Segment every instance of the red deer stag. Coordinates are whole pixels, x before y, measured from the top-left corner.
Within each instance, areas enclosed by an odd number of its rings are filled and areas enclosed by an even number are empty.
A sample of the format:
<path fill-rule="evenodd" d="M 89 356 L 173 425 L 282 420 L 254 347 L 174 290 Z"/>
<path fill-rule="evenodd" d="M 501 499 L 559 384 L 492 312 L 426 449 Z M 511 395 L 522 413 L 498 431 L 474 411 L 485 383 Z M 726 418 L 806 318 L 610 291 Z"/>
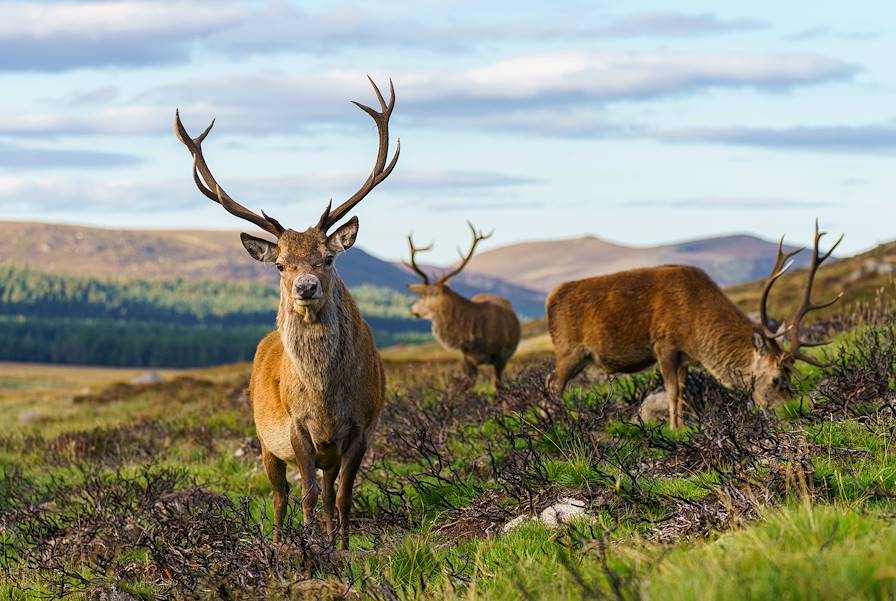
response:
<path fill-rule="evenodd" d="M 473 381 L 480 365 L 492 365 L 494 369 L 494 385 L 500 387 L 503 370 L 515 351 L 520 339 L 520 325 L 510 301 L 496 295 L 480 294 L 468 299 L 455 292 L 448 284 L 448 280 L 460 273 L 472 257 L 479 242 L 489 238 L 492 234 L 484 235 L 468 222 L 473 238 L 469 251 L 465 257 L 462 253 L 460 264 L 431 283 L 429 277 L 416 263 L 416 253 L 430 250 L 432 245 L 422 248 L 415 247 L 411 235 L 407 236 L 411 261 L 405 264 L 421 277 L 423 284 L 412 284 L 407 287 L 420 297 L 411 308 L 412 316 L 432 320 L 432 332 L 441 345 L 448 350 L 458 350 L 462 352 L 464 369 L 468 380 Z"/>
<path fill-rule="evenodd" d="M 195 139 L 188 135 L 177 114 L 175 122 L 176 135 L 193 156 L 193 177 L 199 191 L 234 215 L 251 222 L 276 238 L 276 242 L 241 233 L 242 244 L 255 260 L 274 264 L 280 273 L 280 300 L 277 317 L 277 330 L 267 335 L 259 344 L 254 359 L 249 390 L 265 468 L 273 489 L 275 517 L 274 540 L 279 540 L 289 492 L 286 476 L 287 463 L 296 466 L 301 476 L 303 519 L 311 525 L 318 496 L 322 491 L 325 526 L 329 535 L 335 536 L 334 509 L 338 509 L 338 526 L 343 548 L 348 547 L 348 524 L 355 478 L 370 441 L 384 401 L 385 389 L 384 370 L 369 328 L 347 288 L 333 266 L 335 258 L 354 244 L 360 223 L 355 215 L 332 233 L 327 233 L 392 172 L 399 156 L 400 142 L 390 162 L 388 125 L 396 100 L 391 81 L 388 104 L 371 78 L 381 112 L 354 102 L 374 119 L 380 139 L 374 168 L 358 191 L 334 210 L 329 202 L 316 225 L 302 232 L 284 228 L 275 218 L 253 212 L 236 202 L 221 188 L 206 163 L 201 146 L 215 121 Z M 315 479 L 317 467 L 323 472 L 322 488 Z M 334 487 L 338 476 L 338 496 Z"/>
<path fill-rule="evenodd" d="M 816 224 L 813 254 L 802 301 L 784 328 L 775 333 L 769 325 L 767 301 L 772 286 L 792 264 L 789 260 L 803 248 L 784 254 L 782 236 L 774 267 L 764 286 L 760 302 L 761 324 L 754 324 L 701 269 L 674 265 L 633 270 L 562 284 L 549 295 L 546 305 L 549 331 L 555 348 L 556 368 L 552 383 L 555 393 L 561 396 L 569 380 L 591 363 L 609 373 L 634 373 L 658 362 L 669 402 L 669 424 L 673 429 L 683 425 L 683 396 L 687 365 L 701 365 L 725 387 L 750 389 L 758 406 L 765 407 L 792 396 L 790 381 L 797 359 L 821 367 L 817 360 L 800 352 L 801 347 L 810 345 L 801 340 L 799 330 L 802 319 L 810 311 L 828 307 L 841 298 L 842 293 L 828 303 L 812 304 L 811 297 L 816 271 L 842 241 L 842 237 L 824 254 L 819 253 L 820 232 Z M 790 348 L 785 350 L 777 340 L 789 336 Z"/>

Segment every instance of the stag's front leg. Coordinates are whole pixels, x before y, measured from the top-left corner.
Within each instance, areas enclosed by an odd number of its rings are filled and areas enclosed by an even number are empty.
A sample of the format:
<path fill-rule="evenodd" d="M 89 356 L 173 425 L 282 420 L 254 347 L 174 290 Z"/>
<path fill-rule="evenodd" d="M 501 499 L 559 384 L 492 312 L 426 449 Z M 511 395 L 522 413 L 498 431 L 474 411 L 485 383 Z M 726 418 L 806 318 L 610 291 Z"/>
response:
<path fill-rule="evenodd" d="M 353 494 L 353 487 L 356 476 L 367 449 L 367 443 L 363 436 L 358 436 L 350 445 L 343 456 L 341 462 L 337 500 L 337 508 L 339 516 L 339 525 L 342 547 L 345 551 L 349 549 L 349 523 Z"/>
<path fill-rule="evenodd" d="M 289 491 L 289 485 L 286 478 L 286 465 L 284 461 L 270 453 L 262 443 L 261 447 L 263 462 L 270 482 L 272 487 L 274 499 L 274 524 L 273 541 L 275 544 L 280 542 L 283 522 L 286 511 Z"/>
<path fill-rule="evenodd" d="M 685 394 L 686 390 L 687 374 L 688 368 L 686 364 L 682 364 L 678 369 L 677 373 L 678 387 L 678 399 L 677 397 L 678 413 L 681 421 L 681 425 L 684 426 L 684 410 L 686 406 L 686 396 Z"/>
<path fill-rule="evenodd" d="M 506 361 L 502 359 L 497 359 L 493 365 L 494 369 L 494 380 L 493 380 L 496 391 L 502 387 L 502 376 L 506 365 Z"/>
<path fill-rule="evenodd" d="M 657 347 L 656 354 L 660 369 L 668 402 L 669 410 L 669 427 L 674 430 L 683 426 L 683 420 L 681 414 L 681 405 L 679 402 L 680 389 L 678 377 L 680 366 L 677 357 L 677 353 L 673 350 Z"/>
<path fill-rule="evenodd" d="M 322 500 L 325 526 L 328 537 L 332 539 L 335 534 L 335 525 L 334 521 L 335 515 L 335 505 L 336 501 L 335 482 L 339 472 L 339 465 L 323 470 L 322 495 Z"/>
<path fill-rule="evenodd" d="M 570 380 L 577 376 L 588 364 L 590 360 L 589 356 L 582 348 L 567 352 L 558 349 L 556 352 L 556 362 L 555 373 L 552 378 L 550 375 L 546 384 L 550 387 L 557 398 L 561 399 Z"/>
<path fill-rule="evenodd" d="M 297 464 L 301 476 L 303 520 L 306 528 L 313 524 L 313 516 L 320 490 L 316 477 L 315 452 L 310 436 L 304 428 L 294 423 L 292 432 L 291 441 Z"/>
<path fill-rule="evenodd" d="M 465 354 L 462 361 L 463 373 L 467 386 L 474 386 L 478 372 L 478 368 L 477 364 L 473 358 Z"/>

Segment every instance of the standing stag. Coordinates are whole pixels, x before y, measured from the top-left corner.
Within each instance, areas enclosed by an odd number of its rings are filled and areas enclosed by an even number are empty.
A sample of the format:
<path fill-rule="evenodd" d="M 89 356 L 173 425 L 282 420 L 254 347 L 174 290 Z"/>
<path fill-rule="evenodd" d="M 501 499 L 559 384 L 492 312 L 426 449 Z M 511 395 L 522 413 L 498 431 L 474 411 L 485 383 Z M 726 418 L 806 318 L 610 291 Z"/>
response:
<path fill-rule="evenodd" d="M 788 261 L 803 248 L 784 254 L 782 237 L 778 247 L 777 259 L 763 289 L 760 302 L 761 324 L 754 324 L 701 269 L 687 266 L 666 266 L 633 270 L 562 284 L 550 294 L 547 301 L 548 326 L 556 353 L 556 373 L 553 379 L 553 390 L 561 396 L 569 380 L 590 363 L 609 373 L 634 373 L 658 362 L 669 402 L 669 424 L 673 429 L 683 425 L 683 402 L 687 365 L 701 365 L 725 387 L 750 389 L 758 406 L 765 407 L 792 396 L 791 380 L 797 359 L 821 367 L 817 360 L 800 352 L 801 347 L 814 345 L 801 340 L 799 330 L 802 319 L 810 311 L 825 308 L 839 300 L 843 293 L 825 304 L 812 304 L 812 289 L 817 270 L 840 243 L 842 237 L 824 254 L 819 253 L 820 232 L 816 221 L 813 256 L 802 301 L 785 327 L 775 332 L 769 324 L 767 301 L 772 286 L 793 263 Z M 777 340 L 789 336 L 790 348 L 786 351 Z"/>
<path fill-rule="evenodd" d="M 456 268 L 440 276 L 434 283 L 430 283 L 429 277 L 416 263 L 416 253 L 430 250 L 432 245 L 421 248 L 415 247 L 411 235 L 407 236 L 411 262 L 405 264 L 420 276 L 422 284 L 409 284 L 409 289 L 420 297 L 410 309 L 414 317 L 432 320 L 432 333 L 445 349 L 462 351 L 465 374 L 470 381 L 474 380 L 480 365 L 492 365 L 494 369 L 494 385 L 500 387 L 503 370 L 515 351 L 520 339 L 520 325 L 510 301 L 496 295 L 480 294 L 468 300 L 450 288 L 447 281 L 462 271 L 472 257 L 479 242 L 489 238 L 492 234 L 484 235 L 468 222 L 473 238 L 469 251 L 465 256 L 461 253 L 461 262 Z"/>
<path fill-rule="evenodd" d="M 354 216 L 333 232 L 327 233 L 393 171 L 400 153 L 400 143 L 388 164 L 389 143 L 388 124 L 396 100 L 391 81 L 388 104 L 371 78 L 382 112 L 354 102 L 374 119 L 380 139 L 374 169 L 357 192 L 334 210 L 330 202 L 316 225 L 302 232 L 284 228 L 278 221 L 262 212 L 260 216 L 236 202 L 221 188 L 204 160 L 201 145 L 215 121 L 197 138 L 190 137 L 176 114 L 175 132 L 193 156 L 193 177 L 199 191 L 234 215 L 250 222 L 277 238 L 274 242 L 241 233 L 241 241 L 250 255 L 258 261 L 274 264 L 280 273 L 280 300 L 277 317 L 277 330 L 267 335 L 259 344 L 254 359 L 249 390 L 265 468 L 273 489 L 275 517 L 274 540 L 279 540 L 287 504 L 289 488 L 286 478 L 286 463 L 296 465 L 301 476 L 304 524 L 310 524 L 320 491 L 315 469 L 323 470 L 322 496 L 325 523 L 329 536 L 335 536 L 334 509 L 338 509 L 338 524 L 343 548 L 348 548 L 348 526 L 354 480 L 369 444 L 383 404 L 385 392 L 384 370 L 370 329 L 333 265 L 335 258 L 354 244 L 360 224 Z M 338 496 L 334 488 L 339 477 Z"/>

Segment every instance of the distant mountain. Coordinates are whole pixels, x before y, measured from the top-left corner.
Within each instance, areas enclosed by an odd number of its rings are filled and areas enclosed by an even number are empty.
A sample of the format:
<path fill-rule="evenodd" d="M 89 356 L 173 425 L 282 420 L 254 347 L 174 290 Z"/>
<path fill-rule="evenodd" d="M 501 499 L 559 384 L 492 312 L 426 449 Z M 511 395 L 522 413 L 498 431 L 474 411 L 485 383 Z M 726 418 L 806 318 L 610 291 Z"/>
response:
<path fill-rule="evenodd" d="M 48 273 L 129 279 L 168 280 L 172 279 L 275 283 L 278 277 L 277 272 L 270 266 L 253 261 L 242 247 L 237 232 L 192 230 L 117 230 L 26 222 L 0 222 L 0 262 L 8 261 Z M 356 247 L 346 252 L 337 262 L 338 273 L 349 286 L 371 285 L 406 292 L 406 285 L 417 279 L 403 267 L 377 258 Z M 488 292 L 506 296 L 522 314 L 536 316 L 543 314 L 544 295 L 490 276 L 462 274 L 456 278 L 455 289 L 466 295 Z"/>
<path fill-rule="evenodd" d="M 830 316 L 843 311 L 845 307 L 862 303 L 874 304 L 877 299 L 887 299 L 890 303 L 896 290 L 896 242 L 888 242 L 855 256 L 842 258 L 836 262 L 826 263 L 818 270 L 813 289 L 813 302 L 823 302 L 831 299 L 841 292 L 845 295 L 842 300 L 831 307 L 811 316 Z M 801 300 L 806 286 L 807 269 L 791 270 L 776 283 L 770 295 L 769 308 L 772 316 L 783 318 L 791 314 Z M 748 313 L 758 311 L 759 301 L 764 284 L 764 279 L 728 288 L 725 293 Z M 821 250 L 826 249 L 832 240 L 825 238 Z"/>
<path fill-rule="evenodd" d="M 721 286 L 735 285 L 765 277 L 774 262 L 777 244 L 750 235 L 735 235 L 650 247 L 632 247 L 611 243 L 591 236 L 574 239 L 520 243 L 478 253 L 467 266 L 467 272 L 488 277 L 499 277 L 513 284 L 547 293 L 560 283 L 630 269 L 666 264 L 685 264 L 701 267 Z M 796 258 L 796 267 L 803 266 L 808 259 L 808 252 Z"/>

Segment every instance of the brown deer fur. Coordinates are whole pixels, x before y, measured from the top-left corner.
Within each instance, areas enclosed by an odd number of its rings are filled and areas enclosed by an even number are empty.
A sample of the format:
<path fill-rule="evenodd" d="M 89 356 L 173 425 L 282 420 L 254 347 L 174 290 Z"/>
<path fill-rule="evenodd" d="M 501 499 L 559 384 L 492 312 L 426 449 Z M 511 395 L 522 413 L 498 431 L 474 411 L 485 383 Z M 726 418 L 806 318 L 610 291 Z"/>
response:
<path fill-rule="evenodd" d="M 797 359 L 817 363 L 799 352 L 798 325 L 806 311 L 829 305 L 812 305 L 809 299 L 815 271 L 832 250 L 819 259 L 818 242 L 822 234 L 816 233 L 815 258 L 809 277 L 804 305 L 798 310 L 786 331 L 791 334 L 791 349 L 787 352 L 777 340 L 781 335 L 751 321 L 701 269 L 685 266 L 666 266 L 628 271 L 565 283 L 550 293 L 546 305 L 548 328 L 555 348 L 556 370 L 552 384 L 556 394 L 562 394 L 570 379 L 591 363 L 608 373 L 633 373 L 658 362 L 669 401 L 669 423 L 674 429 L 683 425 L 683 396 L 687 366 L 700 364 L 725 387 L 750 389 L 757 404 L 764 407 L 791 396 L 790 377 Z M 771 284 L 790 266 L 783 262 L 795 253 L 784 256 L 779 245 L 778 260 L 763 294 L 761 315 L 767 320 L 765 305 Z"/>
<path fill-rule="evenodd" d="M 329 204 L 317 224 L 303 232 L 287 229 L 265 214 L 258 215 L 236 202 L 221 189 L 204 160 L 201 145 L 212 126 L 193 140 L 176 117 L 176 135 L 194 155 L 193 178 L 200 191 L 232 214 L 252 222 L 277 238 L 276 243 L 242 233 L 242 244 L 255 260 L 274 264 L 281 273 L 277 329 L 261 341 L 255 354 L 249 390 L 264 464 L 273 489 L 275 516 L 274 539 L 278 541 L 285 514 L 289 489 L 286 478 L 287 463 L 297 467 L 301 477 L 304 524 L 311 525 L 318 496 L 322 494 L 325 525 L 330 536 L 336 533 L 335 514 L 338 509 L 338 524 L 343 548 L 348 548 L 348 525 L 354 481 L 375 429 L 385 396 L 385 381 L 382 363 L 376 350 L 372 333 L 333 264 L 336 257 L 354 244 L 358 230 L 358 217 L 353 217 L 332 233 L 326 233 L 393 171 L 400 151 L 399 146 L 388 166 L 388 122 L 396 99 L 390 81 L 390 98 L 388 104 L 371 79 L 382 113 L 356 103 L 375 120 L 379 135 L 379 148 L 374 168 L 360 190 L 334 210 Z M 322 470 L 322 488 L 317 482 L 316 469 Z"/>
<path fill-rule="evenodd" d="M 468 222 L 474 238 L 469 251 L 457 267 L 442 276 L 434 283 L 430 283 L 429 276 L 416 265 L 416 254 L 432 247 L 416 248 L 409 235 L 410 261 L 407 265 L 421 277 L 423 283 L 409 285 L 409 289 L 420 297 L 411 308 L 411 313 L 416 317 L 431 320 L 433 334 L 442 346 L 449 350 L 459 350 L 463 355 L 463 366 L 468 379 L 472 382 L 480 365 L 492 365 L 494 370 L 494 383 L 496 387 L 500 386 L 504 368 L 516 350 L 520 337 L 520 324 L 510 302 L 498 295 L 480 294 L 468 300 L 450 288 L 448 280 L 462 271 L 473 255 L 479 242 L 489 237 L 478 231 Z"/>
<path fill-rule="evenodd" d="M 281 298 L 277 319 L 278 329 L 265 337 L 259 345 L 254 359 L 249 391 L 266 471 L 274 487 L 276 527 L 281 528 L 287 500 L 286 463 L 297 467 L 302 479 L 302 505 L 305 522 L 310 523 L 319 492 L 323 494 L 324 517 L 328 532 L 333 533 L 334 503 L 338 512 L 343 544 L 347 549 L 348 524 L 354 480 L 375 428 L 385 397 L 385 378 L 381 360 L 375 348 L 372 334 L 349 291 L 331 266 L 322 267 L 329 248 L 319 231 L 312 228 L 302 233 L 287 230 L 278 243 L 278 264 L 287 265 L 281 278 Z M 324 286 L 320 300 L 312 308 L 296 302 L 292 293 L 296 276 L 313 272 Z M 316 468 L 323 470 L 322 488 L 317 486 Z M 338 475 L 339 479 L 338 498 L 333 490 Z M 347 225 L 357 224 L 356 218 Z"/>
<path fill-rule="evenodd" d="M 408 287 L 420 297 L 410 309 L 415 317 L 432 320 L 432 334 L 445 349 L 460 351 L 463 355 L 463 366 L 468 378 L 474 378 L 480 365 L 493 365 L 495 386 L 500 386 L 503 370 L 515 351 L 520 338 L 520 325 L 510 301 L 494 295 L 480 294 L 468 300 L 445 284 L 414 284 Z"/>

